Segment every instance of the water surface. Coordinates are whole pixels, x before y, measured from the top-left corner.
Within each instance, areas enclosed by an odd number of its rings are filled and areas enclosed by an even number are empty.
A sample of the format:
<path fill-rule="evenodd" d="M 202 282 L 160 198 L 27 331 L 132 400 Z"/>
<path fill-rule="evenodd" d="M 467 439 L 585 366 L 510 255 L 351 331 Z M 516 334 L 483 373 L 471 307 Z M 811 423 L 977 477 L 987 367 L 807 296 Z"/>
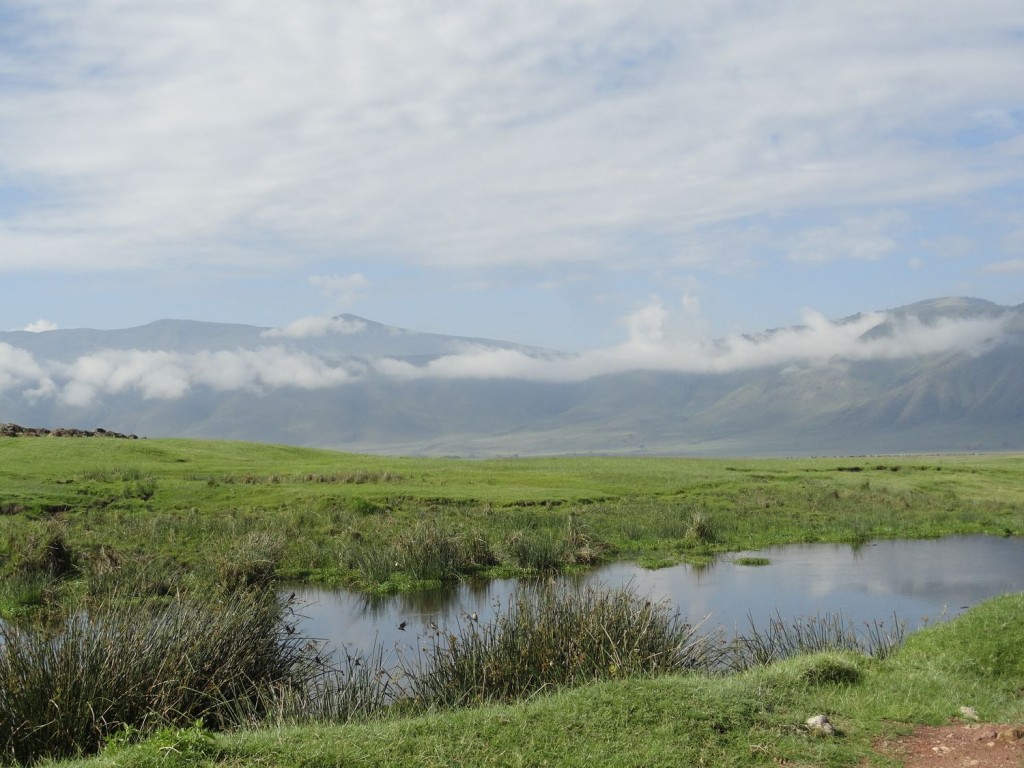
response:
<path fill-rule="evenodd" d="M 579 576 L 559 576 L 560 581 L 614 587 L 629 584 L 651 599 L 668 601 L 693 623 L 704 619 L 706 627 L 723 626 L 731 633 L 748 633 L 751 620 L 760 628 L 777 615 L 787 619 L 839 612 L 858 625 L 879 621 L 891 624 L 896 616 L 911 629 L 954 616 L 977 602 L 1003 593 L 1024 591 L 1024 538 L 966 536 L 930 540 L 873 542 L 859 547 L 828 544 L 793 545 L 725 555 L 706 567 L 683 565 L 651 571 L 629 563 L 615 563 Z M 330 647 L 352 653 L 371 649 L 375 642 L 406 647 L 433 631 L 432 627 L 450 628 L 475 614 L 480 621 L 490 620 L 519 585 L 518 580 L 495 580 L 464 583 L 436 591 L 380 598 L 346 591 L 304 587 L 296 590 L 302 602 L 302 631 L 327 641 Z M 736 560 L 745 556 L 766 557 L 771 563 L 765 566 L 740 565 Z"/>

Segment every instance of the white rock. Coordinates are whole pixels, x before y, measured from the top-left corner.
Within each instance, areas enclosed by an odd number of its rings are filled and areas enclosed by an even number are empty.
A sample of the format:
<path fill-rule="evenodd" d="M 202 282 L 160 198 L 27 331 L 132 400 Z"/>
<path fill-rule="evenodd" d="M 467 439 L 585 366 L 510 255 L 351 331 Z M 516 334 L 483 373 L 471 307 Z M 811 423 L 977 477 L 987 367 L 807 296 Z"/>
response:
<path fill-rule="evenodd" d="M 825 714 L 820 714 L 808 718 L 804 723 L 810 731 L 825 736 L 831 736 L 835 734 L 835 729 Z"/>

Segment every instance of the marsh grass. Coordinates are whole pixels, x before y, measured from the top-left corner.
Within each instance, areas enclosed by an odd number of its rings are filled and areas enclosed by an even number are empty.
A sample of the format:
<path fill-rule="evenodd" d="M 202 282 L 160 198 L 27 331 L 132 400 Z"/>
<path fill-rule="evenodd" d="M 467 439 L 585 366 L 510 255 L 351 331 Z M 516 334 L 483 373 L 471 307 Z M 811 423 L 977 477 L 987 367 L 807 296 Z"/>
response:
<path fill-rule="evenodd" d="M 208 565 L 213 571 L 213 582 L 223 585 L 230 591 L 255 588 L 268 589 L 276 582 L 277 567 L 284 547 L 282 535 L 266 532 L 247 533 L 237 544 L 230 546 L 223 552 L 215 554 Z"/>
<path fill-rule="evenodd" d="M 126 556 L 157 558 L 170 568 L 207 569 L 209 551 L 223 552 L 250 534 L 278 535 L 285 539 L 277 574 L 286 579 L 348 585 L 369 591 L 433 586 L 456 570 L 460 577 L 491 569 L 491 576 L 582 567 L 614 557 L 661 562 L 796 542 L 825 541 L 863 543 L 872 539 L 980 533 L 1024 535 L 1024 510 L 1017 456 L 908 457 L 896 472 L 876 460 L 792 459 L 716 460 L 652 458 L 576 458 L 473 461 L 366 456 L 275 446 L 183 440 L 111 441 L 44 441 L 0 440 L 0 578 L 11 577 L 57 522 L 79 568 L 90 565 L 93 553 L 105 547 Z M 478 555 L 463 551 L 457 567 L 441 547 L 438 560 L 409 551 L 411 567 L 441 577 L 418 579 L 399 566 L 364 568 L 358 565 L 369 557 L 352 553 L 359 545 L 390 549 L 409 532 L 430 524 L 467 547 L 472 540 L 488 542 Z"/>
<path fill-rule="evenodd" d="M 435 585 L 455 582 L 498 564 L 499 558 L 487 535 L 480 533 L 464 533 L 430 522 L 422 522 L 403 532 L 396 532 L 390 541 L 369 540 L 358 534 L 351 536 L 342 555 L 345 565 L 357 574 L 356 585 L 382 592 L 392 591 L 403 584 Z"/>
<path fill-rule="evenodd" d="M 771 565 L 771 558 L 755 556 L 743 556 L 734 558 L 732 562 L 736 565 L 754 567 L 761 567 Z"/>
<path fill-rule="evenodd" d="M 906 634 L 906 623 L 894 616 L 891 625 L 881 621 L 866 622 L 860 626 L 846 619 L 840 611 L 809 617 L 797 617 L 787 621 L 777 613 L 764 628 L 758 629 L 753 617 L 749 617 L 749 633 L 734 639 L 728 658 L 728 667 L 737 670 L 766 665 L 796 656 L 826 651 L 854 651 L 880 659 L 888 656 L 903 644 Z"/>
<path fill-rule="evenodd" d="M 211 735 L 183 729 L 75 766 L 80 768 L 182 766 L 315 766 L 384 765 L 421 767 L 536 765 L 726 766 L 752 768 L 774 765 L 844 768 L 851 766 L 896 766 L 900 758 L 878 746 L 908 732 L 916 724 L 947 724 L 962 703 L 970 702 L 987 721 L 1018 723 L 1024 713 L 1019 689 L 1024 683 L 1024 594 L 988 601 L 952 621 L 914 633 L 900 651 L 881 661 L 853 652 L 827 652 L 800 657 L 733 675 L 692 674 L 603 682 L 535 697 L 522 702 L 418 714 L 365 723 L 302 725 Z M 816 712 L 826 712 L 840 732 L 834 739 L 808 738 L 803 719 Z"/>
<path fill-rule="evenodd" d="M 481 623 L 469 616 L 456 634 L 438 632 L 430 638 L 427 652 L 405 667 L 412 698 L 429 706 L 456 707 L 487 701 L 510 701 L 525 698 L 544 689 L 576 686 L 597 680 L 676 673 L 689 670 L 709 670 L 718 664 L 723 648 L 720 636 L 703 635 L 664 603 L 646 600 L 629 587 L 615 589 L 571 588 L 544 584 L 532 590 L 522 588 L 492 622 Z"/>
<path fill-rule="evenodd" d="M 288 620 L 288 608 L 269 590 L 256 590 L 176 596 L 167 602 L 140 602 L 128 594 L 92 604 L 44 626 L 32 623 L 1 623 L 0 632 L 0 756 L 23 763 L 95 751 L 112 734 L 127 727 L 147 732 L 157 727 L 188 725 L 201 717 L 210 727 L 221 728 L 234 724 L 240 711 L 256 712 L 265 706 L 268 691 L 281 686 L 297 687 L 316 674 L 316 666 Z"/>
<path fill-rule="evenodd" d="M 377 643 L 364 654 L 346 655 L 344 663 L 335 663 L 322 643 L 307 639 L 305 649 L 316 664 L 315 673 L 302 678 L 295 684 L 274 686 L 265 690 L 258 706 L 239 711 L 239 721 L 247 719 L 255 726 L 277 726 L 314 723 L 338 723 L 372 719 L 385 713 L 406 697 L 406 688 L 395 658 L 393 649 L 389 650 Z"/>
<path fill-rule="evenodd" d="M 511 557 L 512 562 L 521 569 L 540 572 L 560 570 L 564 564 L 563 555 L 563 542 L 539 532 L 527 531 L 519 531 L 512 534 L 507 538 L 505 546 Z"/>
<path fill-rule="evenodd" d="M 0 580 L 0 616 L 12 618 L 31 611 L 50 612 L 62 610 L 61 603 L 69 581 L 80 573 L 81 564 L 79 554 L 71 548 L 65 535 L 65 527 L 58 522 L 50 521 L 46 525 L 32 531 L 20 541 L 8 543 L 8 547 L 14 551 L 7 559 L 5 577 Z"/>
<path fill-rule="evenodd" d="M 411 578 L 418 581 L 434 580 L 442 582 L 457 581 L 463 575 L 472 571 L 473 565 L 468 555 L 468 549 L 456 533 L 432 524 L 420 524 L 399 539 L 396 555 L 396 560 Z"/>
<path fill-rule="evenodd" d="M 60 583 L 48 574 L 37 572 L 16 573 L 0 582 L 0 615 L 10 620 L 16 620 L 46 610 L 46 606 L 52 606 L 59 603 L 61 594 Z"/>
<path fill-rule="evenodd" d="M 355 572 L 366 585 L 381 585 L 389 582 L 393 573 L 400 567 L 395 558 L 395 554 L 391 547 L 372 546 L 361 544 L 355 544 L 350 546 L 344 555 L 345 563 L 350 570 Z"/>
<path fill-rule="evenodd" d="M 685 529 L 685 538 L 695 544 L 702 545 L 710 545 L 718 541 L 719 535 L 716 524 L 710 515 L 703 511 L 694 511 L 690 516 Z"/>

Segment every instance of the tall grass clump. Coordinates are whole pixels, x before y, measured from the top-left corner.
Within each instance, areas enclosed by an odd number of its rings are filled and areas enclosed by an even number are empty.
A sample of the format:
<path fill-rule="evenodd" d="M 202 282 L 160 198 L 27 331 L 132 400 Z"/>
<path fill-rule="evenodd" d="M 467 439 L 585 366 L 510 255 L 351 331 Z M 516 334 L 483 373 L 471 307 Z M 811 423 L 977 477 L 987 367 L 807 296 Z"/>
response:
<path fill-rule="evenodd" d="M 21 540 L 9 545 L 14 553 L 5 568 L 8 574 L 31 575 L 35 574 L 48 576 L 54 579 L 64 579 L 77 575 L 79 568 L 79 556 L 68 541 L 68 533 L 65 526 L 57 522 L 50 522 L 30 532 Z"/>
<path fill-rule="evenodd" d="M 405 572 L 415 581 L 427 581 L 432 580 L 444 582 L 457 581 L 461 574 L 469 570 L 470 564 L 466 555 L 466 550 L 457 534 L 431 524 L 424 524 L 416 527 L 400 539 L 396 558 Z"/>
<path fill-rule="evenodd" d="M 866 622 L 861 628 L 844 618 L 841 612 L 810 617 L 798 617 L 787 622 L 778 614 L 770 620 L 765 628 L 759 630 L 750 616 L 750 634 L 735 638 L 728 665 L 735 669 L 742 669 L 769 664 L 799 655 L 827 651 L 851 651 L 863 653 L 880 659 L 886 657 L 904 643 L 906 624 L 894 618 L 890 627 L 882 621 Z"/>
<path fill-rule="evenodd" d="M 228 546 L 224 552 L 214 556 L 209 564 L 213 569 L 212 574 L 216 583 L 224 585 L 231 591 L 241 589 L 270 588 L 276 581 L 278 563 L 285 543 L 280 535 L 264 532 L 253 532 L 245 535 L 239 541 Z"/>
<path fill-rule="evenodd" d="M 110 735 L 128 728 L 147 732 L 159 727 L 183 727 L 201 719 L 212 728 L 225 728 L 265 710 L 269 692 L 276 688 L 296 688 L 315 677 L 318 670 L 303 638 L 295 634 L 288 607 L 270 590 L 244 590 L 194 596 L 177 595 L 168 601 L 133 602 L 122 594 L 71 612 L 59 622 L 44 626 L 0 623 L 0 760 L 30 763 L 43 758 L 62 758 L 96 751 Z"/>
<path fill-rule="evenodd" d="M 718 539 L 718 533 L 716 525 L 709 515 L 702 511 L 698 510 L 691 513 L 685 527 L 685 538 L 694 544 L 703 545 L 709 545 L 715 543 Z"/>
<path fill-rule="evenodd" d="M 550 687 L 575 686 L 600 679 L 645 676 L 716 667 L 723 647 L 719 637 L 699 634 L 697 627 L 686 622 L 665 603 L 643 599 L 630 588 L 607 589 L 560 587 L 544 584 L 535 595 L 527 587 L 520 590 L 493 622 L 481 623 L 471 617 L 460 628 L 458 634 L 437 633 L 427 654 L 418 657 L 415 668 L 406 668 L 411 697 L 430 706 L 457 707 L 485 701 L 513 701 Z"/>
<path fill-rule="evenodd" d="M 314 645 L 307 641 L 318 669 L 316 674 L 302 677 L 296 683 L 269 688 L 255 719 L 261 726 L 272 725 L 276 726 L 318 723 L 334 724 L 369 719 L 379 714 L 405 696 L 404 682 L 394 660 L 382 645 L 377 644 L 365 654 L 347 657 L 343 664 L 335 666 L 332 660 L 319 656 L 326 651 L 322 645 Z"/>
<path fill-rule="evenodd" d="M 457 582 L 462 578 L 498 563 L 498 558 L 487 536 L 481 533 L 461 534 L 428 522 L 414 527 L 389 543 L 370 542 L 360 539 L 350 543 L 344 555 L 345 564 L 357 573 L 365 585 L 392 588 L 413 584 L 419 585 Z"/>
<path fill-rule="evenodd" d="M 541 533 L 533 532 L 516 532 L 507 537 L 506 546 L 513 563 L 520 568 L 539 571 L 558 571 L 564 566 L 564 546 L 561 540 Z"/>
<path fill-rule="evenodd" d="M 80 556 L 68 543 L 63 526 L 58 523 L 50 523 L 29 534 L 12 546 L 13 555 L 0 559 L 0 614 L 12 617 L 22 613 L 37 611 L 57 612 L 61 609 L 60 603 L 66 584 L 80 573 Z"/>
<path fill-rule="evenodd" d="M 568 563 L 578 565 L 594 565 L 604 560 L 607 555 L 613 548 L 605 541 L 593 533 L 589 526 L 582 521 L 579 515 L 571 513 L 568 521 L 565 542 L 564 558 Z"/>

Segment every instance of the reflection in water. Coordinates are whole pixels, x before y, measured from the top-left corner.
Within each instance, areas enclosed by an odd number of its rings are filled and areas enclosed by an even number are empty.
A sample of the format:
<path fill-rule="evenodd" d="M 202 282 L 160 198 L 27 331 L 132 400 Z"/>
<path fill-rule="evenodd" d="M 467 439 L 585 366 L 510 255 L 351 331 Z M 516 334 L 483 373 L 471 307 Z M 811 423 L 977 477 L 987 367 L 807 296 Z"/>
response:
<path fill-rule="evenodd" d="M 725 556 L 702 568 L 684 565 L 652 571 L 627 563 L 616 563 L 580 576 L 558 578 L 583 584 L 615 587 L 630 584 L 642 595 L 671 602 L 693 623 L 708 617 L 706 627 L 723 626 L 730 632 L 747 633 L 751 620 L 761 629 L 776 615 L 786 619 L 840 612 L 853 623 L 890 622 L 895 615 L 908 623 L 908 629 L 955 615 L 965 608 L 991 596 L 1024 590 L 1024 539 L 974 536 L 920 541 L 880 541 L 854 547 L 847 545 L 794 545 Z M 452 629 L 475 614 L 479 621 L 489 621 L 506 605 L 519 583 L 514 580 L 472 581 L 449 588 L 413 594 L 383 597 L 311 588 L 296 589 L 303 603 L 303 631 L 351 654 L 380 644 L 386 647 L 411 647 L 419 639 Z M 768 566 L 744 566 L 735 561 L 742 556 L 768 557 Z"/>

